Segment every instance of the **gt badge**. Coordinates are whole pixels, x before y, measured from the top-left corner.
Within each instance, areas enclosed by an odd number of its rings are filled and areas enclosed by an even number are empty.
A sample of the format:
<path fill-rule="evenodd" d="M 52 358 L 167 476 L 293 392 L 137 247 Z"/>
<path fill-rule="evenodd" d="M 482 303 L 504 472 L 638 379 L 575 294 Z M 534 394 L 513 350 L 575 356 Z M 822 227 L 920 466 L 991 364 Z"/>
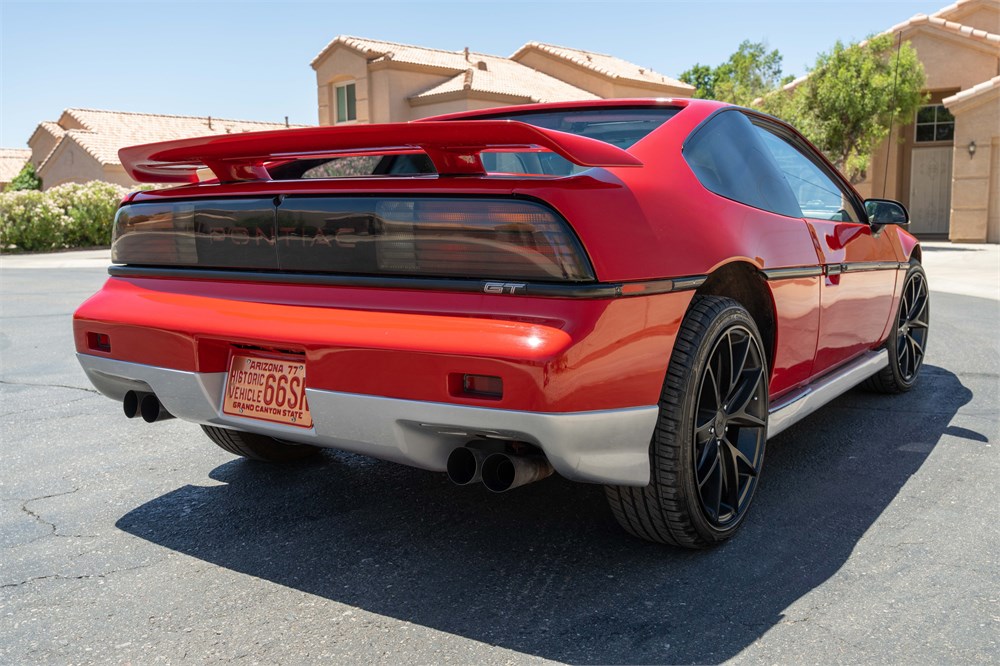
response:
<path fill-rule="evenodd" d="M 525 283 L 490 282 L 485 282 L 483 288 L 484 293 L 493 294 L 510 294 L 523 293 L 527 286 Z"/>

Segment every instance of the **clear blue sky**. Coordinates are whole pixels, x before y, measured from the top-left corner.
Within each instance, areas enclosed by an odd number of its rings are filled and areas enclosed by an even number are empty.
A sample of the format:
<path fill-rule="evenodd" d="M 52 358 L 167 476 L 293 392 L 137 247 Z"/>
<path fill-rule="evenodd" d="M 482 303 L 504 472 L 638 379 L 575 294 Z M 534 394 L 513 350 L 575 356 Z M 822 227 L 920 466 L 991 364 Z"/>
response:
<path fill-rule="evenodd" d="M 799 2 L 636 2 L 540 1 L 471 2 L 383 2 L 359 0 L 352 2 L 53 2 L 0 0 L 0 147 L 21 147 L 41 120 L 56 120 L 64 108 L 77 107 L 279 121 L 287 114 L 292 123 L 317 123 L 315 80 L 309 62 L 339 33 L 454 50 L 467 46 L 476 51 L 508 56 L 526 41 L 540 41 L 608 53 L 675 77 L 696 62 L 713 65 L 723 62 L 742 40 L 765 41 L 784 55 L 785 73 L 803 74 L 819 52 L 828 49 L 838 39 L 852 41 L 886 29 L 918 13 L 933 13 L 950 0 L 806 0 Z"/>

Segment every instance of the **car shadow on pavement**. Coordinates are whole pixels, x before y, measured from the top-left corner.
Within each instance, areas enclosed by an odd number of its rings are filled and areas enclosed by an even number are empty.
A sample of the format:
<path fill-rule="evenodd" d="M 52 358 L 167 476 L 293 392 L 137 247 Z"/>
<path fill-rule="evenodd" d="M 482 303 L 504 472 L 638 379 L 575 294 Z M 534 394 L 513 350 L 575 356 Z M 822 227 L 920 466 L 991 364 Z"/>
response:
<path fill-rule="evenodd" d="M 735 655 L 783 619 L 783 610 L 838 572 L 858 542 L 932 452 L 957 410 L 973 397 L 952 372 L 929 365 L 916 390 L 901 396 L 885 396 L 854 390 L 769 443 L 766 469 L 751 516 L 736 539 L 711 551 L 689 552 L 641 542 L 622 533 L 614 522 L 600 487 L 575 484 L 555 478 L 497 496 L 479 487 L 454 488 L 443 476 L 345 454 L 325 453 L 317 463 L 279 467 L 234 460 L 215 469 L 210 476 L 223 485 L 182 487 L 132 510 L 116 524 L 130 534 L 214 564 L 367 611 L 528 654 L 574 663 L 715 663 Z M 979 434 L 964 430 L 956 435 L 981 442 Z"/>

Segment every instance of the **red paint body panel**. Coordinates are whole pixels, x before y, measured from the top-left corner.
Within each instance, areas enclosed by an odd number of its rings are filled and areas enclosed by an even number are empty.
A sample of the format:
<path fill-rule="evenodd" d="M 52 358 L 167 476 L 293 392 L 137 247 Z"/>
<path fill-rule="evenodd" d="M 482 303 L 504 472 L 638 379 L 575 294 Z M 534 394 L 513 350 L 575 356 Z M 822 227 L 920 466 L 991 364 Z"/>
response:
<path fill-rule="evenodd" d="M 777 326 L 772 375 L 769 387 L 770 397 L 776 397 L 807 382 L 814 374 L 813 370 L 820 324 L 820 311 L 817 305 L 819 299 L 821 276 L 775 281 L 769 284 L 776 315 Z"/>
<path fill-rule="evenodd" d="M 820 293 L 821 321 L 816 360 L 817 368 L 830 368 L 850 359 L 884 341 L 895 293 L 897 270 L 869 270 L 828 276 L 824 279 Z M 808 219 L 808 223 L 819 245 L 822 265 L 826 266 L 898 260 L 888 233 L 874 234 L 870 225 Z"/>
<path fill-rule="evenodd" d="M 267 285 L 232 282 L 111 278 L 102 290 L 79 308 L 73 321 L 78 352 L 101 355 L 88 347 L 87 332 L 109 334 L 114 359 L 186 371 L 223 372 L 234 343 L 305 353 L 309 388 L 427 401 L 451 402 L 517 410 L 563 412 L 655 405 L 659 395 L 674 337 L 694 292 L 605 300 L 536 299 L 504 296 L 294 285 Z M 499 402 L 449 394 L 449 373 L 502 376 L 505 394 Z"/>

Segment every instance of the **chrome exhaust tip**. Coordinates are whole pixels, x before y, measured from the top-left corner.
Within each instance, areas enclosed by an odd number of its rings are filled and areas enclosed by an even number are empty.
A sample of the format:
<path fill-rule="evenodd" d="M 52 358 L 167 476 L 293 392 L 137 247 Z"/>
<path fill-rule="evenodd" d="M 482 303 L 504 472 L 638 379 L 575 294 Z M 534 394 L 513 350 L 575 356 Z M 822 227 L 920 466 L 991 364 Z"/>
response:
<path fill-rule="evenodd" d="M 525 456 L 510 456 L 506 454 L 496 453 L 487 457 L 483 463 L 481 474 L 483 483 L 490 491 L 499 493 L 543 479 L 553 474 L 553 469 L 544 457 L 539 455 Z"/>
<path fill-rule="evenodd" d="M 463 446 L 453 449 L 447 460 L 447 473 L 449 480 L 458 485 L 467 485 L 481 481 L 482 464 L 487 454 L 479 450 Z"/>

